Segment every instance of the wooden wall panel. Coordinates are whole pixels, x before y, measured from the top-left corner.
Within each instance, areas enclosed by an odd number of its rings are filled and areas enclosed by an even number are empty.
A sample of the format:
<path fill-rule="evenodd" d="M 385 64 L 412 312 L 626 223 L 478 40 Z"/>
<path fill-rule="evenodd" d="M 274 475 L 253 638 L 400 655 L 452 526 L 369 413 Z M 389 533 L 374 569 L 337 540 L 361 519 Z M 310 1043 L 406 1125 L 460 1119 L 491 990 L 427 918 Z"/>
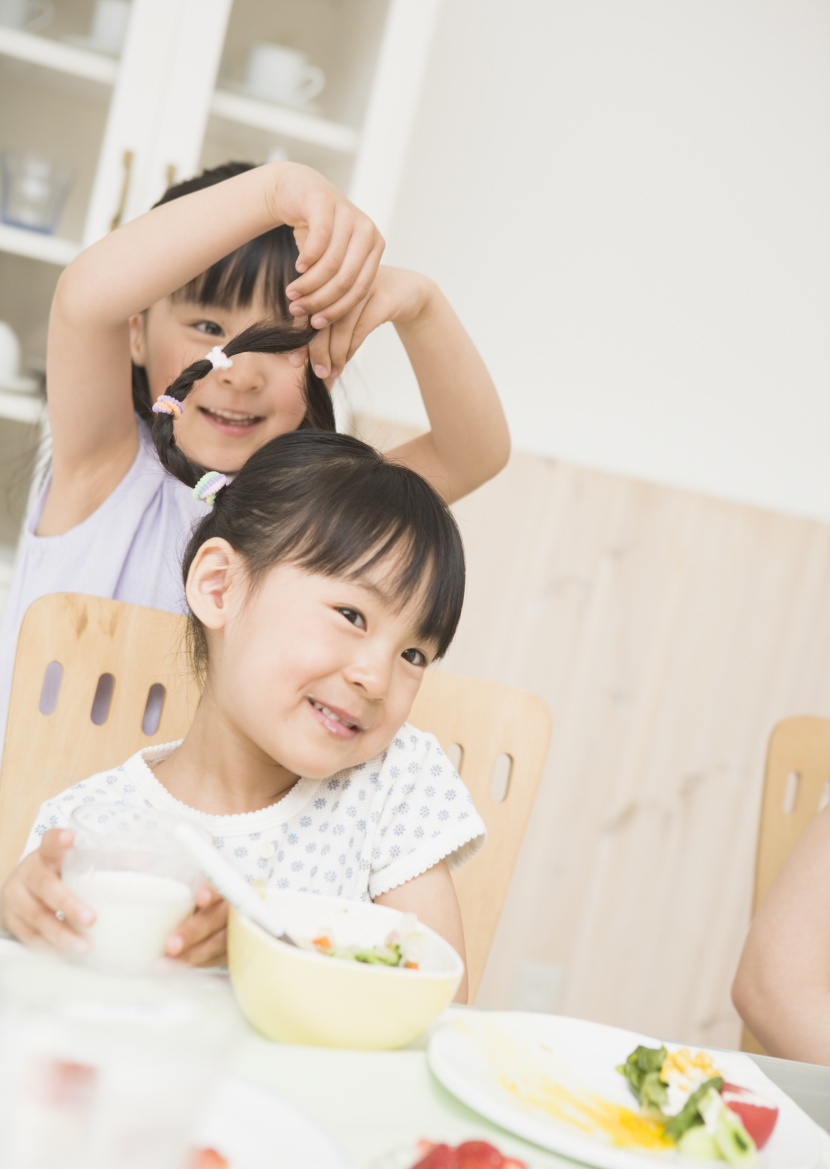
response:
<path fill-rule="evenodd" d="M 478 1000 L 480 1006 L 510 1005 L 522 962 L 545 962 L 565 968 L 563 1012 L 692 1042 L 735 1046 L 740 1030 L 728 991 L 748 921 L 763 759 L 768 732 L 776 720 L 794 713 L 830 714 L 830 526 L 531 456 L 517 454 L 504 474 L 455 507 L 465 538 L 469 564 L 468 600 L 447 668 L 531 688 L 548 700 L 555 729 L 548 765 Z M 363 420 L 362 433 L 381 446 L 401 437 L 391 426 Z"/>

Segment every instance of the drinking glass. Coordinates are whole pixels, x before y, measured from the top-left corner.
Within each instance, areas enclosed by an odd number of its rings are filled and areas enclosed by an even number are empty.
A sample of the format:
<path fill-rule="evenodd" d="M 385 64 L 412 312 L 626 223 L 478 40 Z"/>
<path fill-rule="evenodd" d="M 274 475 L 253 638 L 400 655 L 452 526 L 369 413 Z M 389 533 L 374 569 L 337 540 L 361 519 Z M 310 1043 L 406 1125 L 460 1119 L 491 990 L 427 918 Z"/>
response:
<path fill-rule="evenodd" d="M 64 883 L 97 913 L 95 923 L 84 930 L 92 946 L 86 958 L 90 964 L 111 970 L 133 973 L 145 972 L 163 955 L 166 939 L 194 910 L 196 892 L 204 878 L 174 833 L 181 820 L 148 807 L 95 802 L 76 807 L 68 823 L 74 834 L 74 842 L 63 860 L 62 875 Z"/>
<path fill-rule="evenodd" d="M 56 230 L 70 186 L 72 177 L 70 170 L 61 163 L 35 151 L 6 149 L 0 158 L 0 173 L 2 177 L 2 194 L 0 198 L 0 217 L 8 224 L 46 233 L 52 233 Z"/>
<path fill-rule="evenodd" d="M 70 964 L 58 958 L 30 953 L 0 962 L 0 1166 L 12 1169 L 185 1169 L 197 1117 L 208 1089 L 244 1030 L 228 987 L 214 976 L 188 971 L 157 978 L 137 978 L 103 973 Z"/>

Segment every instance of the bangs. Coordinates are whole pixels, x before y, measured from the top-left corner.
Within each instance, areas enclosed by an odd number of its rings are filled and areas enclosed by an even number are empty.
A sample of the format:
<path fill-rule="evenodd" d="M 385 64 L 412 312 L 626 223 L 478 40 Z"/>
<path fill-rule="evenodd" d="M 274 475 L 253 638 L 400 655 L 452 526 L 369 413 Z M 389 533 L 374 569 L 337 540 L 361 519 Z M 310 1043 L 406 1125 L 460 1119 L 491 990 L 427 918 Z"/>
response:
<path fill-rule="evenodd" d="M 250 308 L 257 296 L 261 296 L 269 312 L 278 318 L 293 320 L 289 313 L 289 302 L 285 294 L 285 287 L 298 276 L 295 266 L 298 252 L 291 227 L 281 225 L 251 240 L 220 260 L 171 295 L 173 301 L 186 301 L 205 306 L 214 306 L 228 310 Z"/>

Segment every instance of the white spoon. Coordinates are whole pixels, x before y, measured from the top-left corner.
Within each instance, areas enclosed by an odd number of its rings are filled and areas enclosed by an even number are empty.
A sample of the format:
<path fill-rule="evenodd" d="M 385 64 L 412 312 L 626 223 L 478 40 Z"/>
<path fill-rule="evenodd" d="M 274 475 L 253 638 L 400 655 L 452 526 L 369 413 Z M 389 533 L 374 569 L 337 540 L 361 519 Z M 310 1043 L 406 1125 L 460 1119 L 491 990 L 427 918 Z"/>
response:
<path fill-rule="evenodd" d="M 270 909 L 268 905 L 222 856 L 208 839 L 187 822 L 181 822 L 174 830 L 174 834 L 218 892 L 239 912 L 263 928 L 278 940 L 293 946 L 299 945 L 286 932 L 283 925 Z"/>

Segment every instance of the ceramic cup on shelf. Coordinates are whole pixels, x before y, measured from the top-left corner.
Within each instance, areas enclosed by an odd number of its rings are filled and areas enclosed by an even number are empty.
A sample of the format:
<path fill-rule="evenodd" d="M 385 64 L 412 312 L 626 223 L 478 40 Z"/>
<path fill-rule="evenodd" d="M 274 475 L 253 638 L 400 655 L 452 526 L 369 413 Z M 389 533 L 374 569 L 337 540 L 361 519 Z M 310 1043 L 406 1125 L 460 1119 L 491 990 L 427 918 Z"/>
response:
<path fill-rule="evenodd" d="M 97 0 L 94 12 L 89 39 L 91 45 L 103 52 L 114 55 L 120 54 L 125 39 L 131 6 L 130 0 Z"/>
<path fill-rule="evenodd" d="M 0 172 L 2 176 L 2 191 L 0 195 L 0 218 L 8 224 L 50 234 L 56 230 L 71 181 L 71 171 L 61 163 L 35 151 L 6 149 L 0 158 Z"/>
<path fill-rule="evenodd" d="M 30 32 L 36 32 L 48 26 L 54 16 L 54 4 L 46 0 L 0 0 L 0 25 Z"/>
<path fill-rule="evenodd" d="M 20 343 L 12 327 L 6 321 L 0 321 L 0 392 L 8 390 L 15 392 L 27 393 L 34 392 L 38 387 L 37 379 L 20 374 Z"/>
<path fill-rule="evenodd" d="M 317 96 L 325 86 L 325 75 L 320 68 L 310 63 L 304 53 L 286 46 L 258 41 L 252 45 L 249 53 L 245 78 L 245 87 L 252 94 L 265 100 L 290 106 L 300 106 Z"/>

